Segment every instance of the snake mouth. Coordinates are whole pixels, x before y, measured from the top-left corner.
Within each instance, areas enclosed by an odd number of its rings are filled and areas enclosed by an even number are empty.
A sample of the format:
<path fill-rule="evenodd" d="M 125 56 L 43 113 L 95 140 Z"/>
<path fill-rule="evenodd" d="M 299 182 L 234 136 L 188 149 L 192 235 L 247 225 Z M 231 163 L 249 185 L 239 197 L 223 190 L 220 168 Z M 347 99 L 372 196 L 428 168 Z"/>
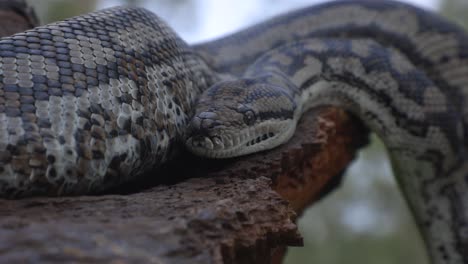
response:
<path fill-rule="evenodd" d="M 214 136 L 205 136 L 198 135 L 187 138 L 186 142 L 186 146 L 190 152 L 196 155 L 205 157 L 210 158 L 227 158 L 237 156 L 236 153 L 241 145 L 236 145 L 231 138 L 226 136 L 223 141 L 222 137 Z"/>
<path fill-rule="evenodd" d="M 272 132 L 265 133 L 252 139 L 240 136 L 233 137 L 231 136 L 227 136 L 223 138 L 216 136 L 212 137 L 204 136 L 196 136 L 188 138 L 186 142 L 186 145 L 189 150 L 196 155 L 211 158 L 229 158 L 238 156 L 265 149 L 268 143 L 266 141 L 270 140 L 275 138 L 276 134 Z M 245 151 L 251 149 L 253 150 L 247 152 Z"/>
<path fill-rule="evenodd" d="M 209 151 L 224 149 L 224 144 L 220 137 L 196 136 L 187 139 L 187 144 L 188 146 L 192 146 L 194 148 L 203 148 Z"/>
<path fill-rule="evenodd" d="M 274 137 L 275 135 L 275 133 L 271 132 L 267 132 L 269 133 L 265 133 L 260 136 L 257 137 L 251 140 L 246 142 L 245 145 L 246 147 L 250 147 L 260 143 L 264 142 L 264 141 Z"/>
<path fill-rule="evenodd" d="M 236 157 L 270 149 L 275 147 L 287 141 L 291 136 L 295 128 L 295 125 L 283 120 L 283 122 L 279 121 L 274 124 L 263 124 L 255 128 L 249 127 L 235 133 L 218 133 L 215 135 L 202 135 L 198 134 L 188 137 L 186 141 L 186 146 L 188 150 L 196 155 L 216 159 L 220 159 Z"/>

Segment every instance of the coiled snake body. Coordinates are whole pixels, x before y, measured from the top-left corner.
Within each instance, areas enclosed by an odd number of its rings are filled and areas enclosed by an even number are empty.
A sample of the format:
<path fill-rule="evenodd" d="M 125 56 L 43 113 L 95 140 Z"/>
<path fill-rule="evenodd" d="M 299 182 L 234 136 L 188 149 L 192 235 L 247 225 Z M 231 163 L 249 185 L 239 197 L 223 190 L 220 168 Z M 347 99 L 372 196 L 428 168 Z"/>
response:
<path fill-rule="evenodd" d="M 195 153 L 212 157 L 229 157 L 267 149 L 282 143 L 290 137 L 301 114 L 308 108 L 324 104 L 341 106 L 355 114 L 383 139 L 389 149 L 397 177 L 426 241 L 434 263 L 468 263 L 468 213 L 466 147 L 465 137 L 468 114 L 468 37 L 463 30 L 428 12 L 398 2 L 361 0 L 334 2 L 305 9 L 275 18 L 246 30 L 212 42 L 189 46 L 153 14 L 139 8 L 112 8 L 37 28 L 0 40 L 0 196 L 18 197 L 42 194 L 79 194 L 103 190 L 129 180 L 169 159 L 176 142 L 187 136 L 186 146 Z"/>

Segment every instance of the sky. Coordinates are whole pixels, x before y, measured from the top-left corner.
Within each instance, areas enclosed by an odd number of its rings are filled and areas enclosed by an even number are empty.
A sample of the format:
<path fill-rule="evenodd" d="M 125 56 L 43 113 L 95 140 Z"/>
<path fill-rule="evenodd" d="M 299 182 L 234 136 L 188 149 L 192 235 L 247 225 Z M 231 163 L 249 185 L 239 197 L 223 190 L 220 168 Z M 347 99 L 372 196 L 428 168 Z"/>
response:
<path fill-rule="evenodd" d="M 224 35 L 265 19 L 274 15 L 286 12 L 290 10 L 319 3 L 327 2 L 327 0 L 300 0 L 278 1 L 274 4 L 265 4 L 272 2 L 267 0 L 199 0 L 194 0 L 193 10 L 180 10 L 180 15 L 174 15 L 172 9 L 170 13 L 165 13 L 163 8 L 160 7 L 152 1 L 143 1 L 143 6 L 164 18 L 184 39 L 191 43 L 209 39 Z M 437 9 L 439 0 L 401 0 L 399 1 L 410 3 L 428 9 L 433 10 Z M 188 13 L 196 11 L 199 23 L 193 26 L 182 21 Z M 101 0 L 98 7 L 102 8 L 121 5 L 123 1 L 115 0 Z"/>
<path fill-rule="evenodd" d="M 199 38 L 202 39 L 215 37 L 248 25 L 252 22 L 257 22 L 262 20 L 263 16 L 271 16 L 285 12 L 289 10 L 324 2 L 328 2 L 323 0 L 297 0 L 283 1 L 273 5 L 268 5 L 265 11 L 265 1 L 240 0 L 230 1 L 208 0 L 202 0 L 200 2 L 202 6 L 210 16 L 202 25 Z M 408 2 L 429 9 L 436 9 L 437 5 L 435 0 L 407 0 L 403 2 Z M 257 17 L 257 21 L 253 21 L 252 16 Z M 222 24 L 213 22 L 215 21 L 223 21 Z"/>

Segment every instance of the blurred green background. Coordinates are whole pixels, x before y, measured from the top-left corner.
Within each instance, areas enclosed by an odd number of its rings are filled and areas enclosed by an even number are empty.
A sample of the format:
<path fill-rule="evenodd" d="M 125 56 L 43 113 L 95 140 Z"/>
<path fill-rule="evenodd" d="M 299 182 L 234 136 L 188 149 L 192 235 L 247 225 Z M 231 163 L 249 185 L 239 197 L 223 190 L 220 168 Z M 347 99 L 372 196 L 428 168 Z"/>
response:
<path fill-rule="evenodd" d="M 402 263 L 423 264 L 428 263 L 423 245 L 407 207 L 394 181 L 384 148 L 378 139 L 373 138 L 371 146 L 362 151 L 357 159 L 349 169 L 340 188 L 307 210 L 299 220 L 299 226 L 305 240 L 305 248 L 289 248 L 285 263 L 313 263 L 328 264 L 349 263 L 372 264 Z M 284 0 L 238 0 L 234 1 L 198 0 L 82 0 L 78 1 L 66 0 L 30 0 L 31 4 L 35 6 L 43 24 L 102 8 L 122 4 L 140 5 L 150 9 L 162 17 L 189 42 L 197 41 L 222 34 L 259 21 L 269 16 L 303 6 L 312 4 L 318 1 Z M 468 27 L 468 0 L 424 1 L 420 1 L 420 3 L 458 23 Z M 417 0 L 411 1 L 418 5 Z"/>

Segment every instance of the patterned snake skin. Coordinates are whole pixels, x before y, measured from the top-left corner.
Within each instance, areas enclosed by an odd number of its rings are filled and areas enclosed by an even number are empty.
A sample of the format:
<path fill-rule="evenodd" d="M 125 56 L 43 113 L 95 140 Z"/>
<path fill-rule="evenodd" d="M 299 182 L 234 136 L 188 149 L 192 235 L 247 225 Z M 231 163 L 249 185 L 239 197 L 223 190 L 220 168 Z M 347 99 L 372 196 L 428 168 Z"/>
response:
<path fill-rule="evenodd" d="M 115 186 L 166 160 L 176 139 L 180 137 L 188 120 L 188 115 L 198 94 L 217 78 L 189 47 L 163 22 L 153 14 L 143 9 L 133 8 L 114 8 L 81 16 L 0 39 L 0 196 L 17 197 L 46 194 L 51 195 L 80 194 L 102 190 Z"/>
<path fill-rule="evenodd" d="M 424 238 L 433 263 L 468 263 L 468 165 L 466 153 L 466 143 L 468 112 L 468 38 L 463 30 L 434 15 L 413 7 L 393 1 L 339 1 L 300 10 L 217 40 L 193 47 L 214 69 L 240 75 L 244 72 L 241 79 L 217 83 L 201 95 L 188 131 L 187 147 L 194 153 L 214 158 L 223 158 L 246 154 L 271 148 L 283 143 L 291 136 L 301 114 L 310 107 L 322 105 L 334 105 L 352 112 L 381 137 L 389 151 L 395 175 L 410 206 Z"/>
<path fill-rule="evenodd" d="M 464 31 L 433 14 L 398 2 L 360 0 L 332 2 L 293 12 L 216 41 L 189 46 L 155 15 L 143 9 L 119 7 L 96 12 L 37 28 L 0 40 L 0 197 L 82 194 L 104 190 L 135 178 L 143 172 L 160 165 L 173 156 L 178 142 L 188 136 L 187 147 L 196 153 L 213 157 L 234 156 L 270 148 L 282 143 L 290 137 L 302 112 L 311 107 L 324 104 L 341 106 L 355 114 L 383 139 L 389 149 L 396 175 L 426 241 L 433 263 L 468 263 L 468 207 L 465 129 L 468 117 L 468 37 Z M 217 155 L 226 148 L 232 149 Z"/>

